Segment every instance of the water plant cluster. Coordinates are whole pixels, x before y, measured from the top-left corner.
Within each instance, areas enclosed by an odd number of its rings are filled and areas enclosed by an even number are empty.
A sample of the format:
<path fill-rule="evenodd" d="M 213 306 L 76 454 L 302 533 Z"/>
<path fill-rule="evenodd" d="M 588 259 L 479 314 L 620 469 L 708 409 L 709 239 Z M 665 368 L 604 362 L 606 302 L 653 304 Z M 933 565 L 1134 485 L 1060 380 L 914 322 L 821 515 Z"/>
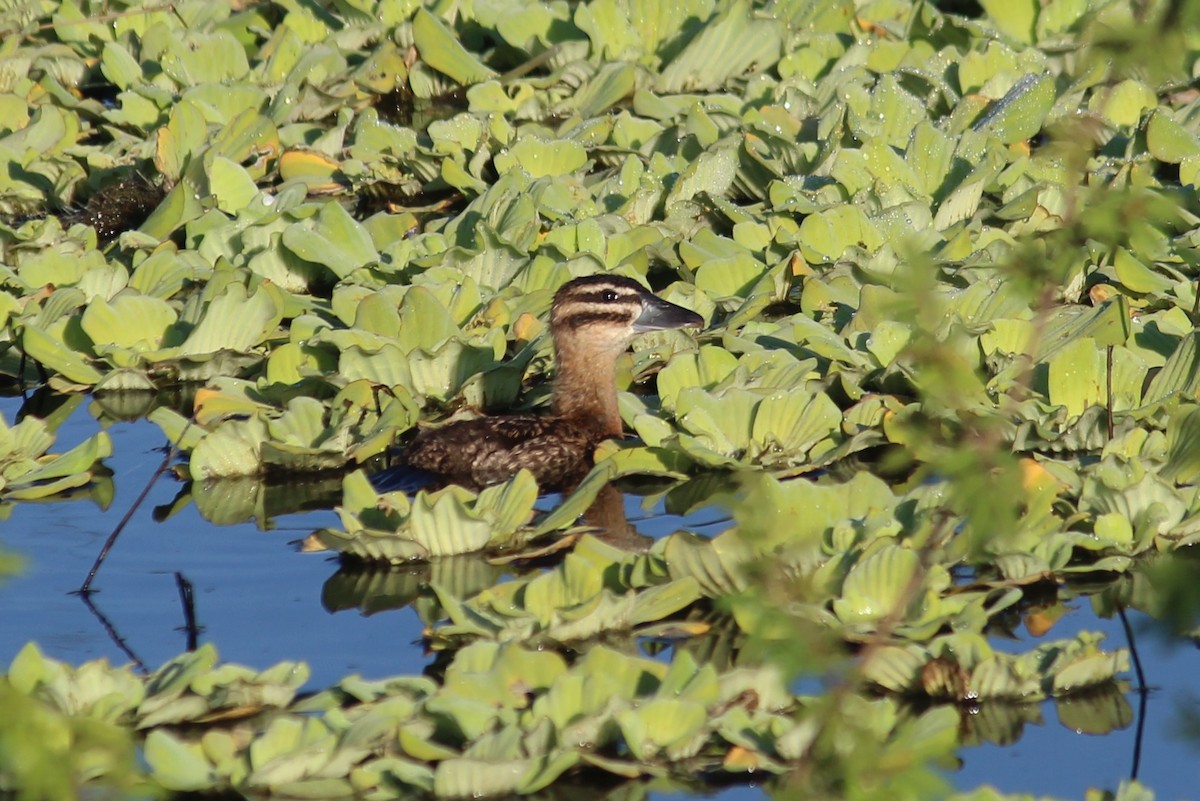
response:
<path fill-rule="evenodd" d="M 988 636 L 1020 625 L 1041 636 L 1075 597 L 1091 596 L 1098 610 L 1164 610 L 1176 554 L 1200 538 L 1200 336 L 1196 332 L 1200 151 L 1200 19 L 1187 3 L 1122 0 L 1000 0 L 945 8 L 923 0 L 639 0 L 422 2 L 397 0 L 154 3 L 43 0 L 8 4 L 0 14 L 0 373 L 10 384 L 89 394 L 102 421 L 133 407 L 162 428 L 198 498 L 236 477 L 341 475 L 340 527 L 315 532 L 305 544 L 374 568 L 428 562 L 431 576 L 411 593 L 438 661 L 427 676 L 345 681 L 307 695 L 302 664 L 257 671 L 219 663 L 211 646 L 180 657 L 145 679 L 102 662 L 71 668 L 26 647 L 0 682 L 0 699 L 22 723 L 0 723 L 0 784 L 48 797 L 84 782 L 291 797 L 455 797 L 564 791 L 601 777 L 633 795 L 655 782 L 729 781 L 774 774 L 778 791 L 844 797 L 924 798 L 946 791 L 939 771 L 964 744 L 1011 739 L 1047 698 L 1081 731 L 1128 726 L 1127 652 L 1085 632 L 1016 655 L 995 650 Z M 609 270 L 631 276 L 705 317 L 705 332 L 644 335 L 620 365 L 621 415 L 637 439 L 601 446 L 591 475 L 548 511 L 528 473 L 486 490 L 379 491 L 365 474 L 426 424 L 473 410 L 544 406 L 552 366 L 544 319 L 554 289 L 570 277 Z M 52 496 L 102 478 L 110 446 L 103 432 L 62 456 L 48 455 L 53 424 L 29 418 L 0 431 L 0 503 Z M 648 482 L 669 511 L 731 508 L 732 526 L 713 538 L 682 531 L 632 550 L 613 540 L 612 481 Z M 531 565 L 508 582 L 446 567 L 464 559 Z M 52 733 L 37 754 L 7 749 L 30 724 Z M 824 692 L 799 693 L 794 677 L 825 677 Z"/>

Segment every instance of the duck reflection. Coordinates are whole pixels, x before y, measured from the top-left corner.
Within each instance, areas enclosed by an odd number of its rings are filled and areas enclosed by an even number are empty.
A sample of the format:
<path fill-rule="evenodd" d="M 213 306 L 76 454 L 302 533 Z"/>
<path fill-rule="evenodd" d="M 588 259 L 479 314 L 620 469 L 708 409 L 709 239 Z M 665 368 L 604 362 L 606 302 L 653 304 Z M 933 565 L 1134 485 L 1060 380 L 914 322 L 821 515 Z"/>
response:
<path fill-rule="evenodd" d="M 607 484 L 600 491 L 596 498 L 583 516 L 585 524 L 596 529 L 592 533 L 596 538 L 616 547 L 632 552 L 642 552 L 648 549 L 654 542 L 653 538 L 638 531 L 636 527 L 629 522 L 626 511 L 626 501 L 625 494 L 611 484 Z"/>

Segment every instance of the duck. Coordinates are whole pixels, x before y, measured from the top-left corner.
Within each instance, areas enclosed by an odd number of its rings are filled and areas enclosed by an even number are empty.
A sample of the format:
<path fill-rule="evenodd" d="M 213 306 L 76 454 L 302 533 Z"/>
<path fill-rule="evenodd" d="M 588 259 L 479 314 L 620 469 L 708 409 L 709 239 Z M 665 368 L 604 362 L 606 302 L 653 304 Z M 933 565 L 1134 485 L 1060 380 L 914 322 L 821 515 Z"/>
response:
<path fill-rule="evenodd" d="M 615 376 L 617 361 L 637 334 L 666 329 L 701 328 L 705 322 L 697 313 L 661 299 L 633 279 L 616 275 L 598 275 L 575 278 L 560 286 L 552 301 L 549 323 L 556 362 L 549 413 L 500 415 L 459 421 L 421 432 L 408 448 L 403 460 L 408 466 L 431 474 L 444 481 L 478 488 L 496 484 L 525 469 L 530 471 L 543 491 L 560 489 L 579 479 L 592 466 L 593 452 L 600 442 L 625 435 L 617 403 Z"/>

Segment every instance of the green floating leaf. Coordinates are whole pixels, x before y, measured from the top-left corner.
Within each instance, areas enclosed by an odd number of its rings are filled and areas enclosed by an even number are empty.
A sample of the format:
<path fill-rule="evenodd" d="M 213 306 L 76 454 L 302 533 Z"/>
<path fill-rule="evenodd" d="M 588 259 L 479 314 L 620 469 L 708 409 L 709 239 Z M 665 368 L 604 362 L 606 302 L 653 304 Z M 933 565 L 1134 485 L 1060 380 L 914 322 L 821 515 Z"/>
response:
<path fill-rule="evenodd" d="M 1152 156 L 1160 161 L 1178 164 L 1186 159 L 1200 156 L 1200 143 L 1195 134 L 1185 128 L 1177 122 L 1162 108 L 1156 108 L 1150 116 L 1146 128 L 1147 146 Z"/>
<path fill-rule="evenodd" d="M 147 419 L 159 426 L 163 431 L 169 443 L 185 453 L 191 452 L 205 435 L 204 430 L 169 407 L 163 406 L 158 406 L 147 415 Z"/>
<path fill-rule="evenodd" d="M 1174 283 L 1165 276 L 1152 270 L 1135 257 L 1126 248 L 1118 248 L 1114 257 L 1113 268 L 1119 281 L 1132 292 L 1141 294 L 1167 291 L 1173 288 Z"/>
<path fill-rule="evenodd" d="M 684 578 L 641 591 L 636 596 L 631 615 L 630 624 L 636 626 L 661 621 L 686 609 L 701 598 L 703 594 L 698 579 L 689 576 Z"/>
<path fill-rule="evenodd" d="M 27 325 L 22 331 L 21 342 L 22 348 L 29 357 L 49 369 L 61 374 L 70 381 L 84 385 L 94 385 L 100 381 L 103 375 L 88 363 L 84 358 L 48 333 L 32 325 Z"/>
<path fill-rule="evenodd" d="M 495 72 L 484 65 L 462 46 L 457 37 L 452 34 L 439 19 L 422 7 L 413 18 L 413 41 L 422 59 L 430 66 L 461 84 L 477 83 L 495 76 Z"/>
<path fill-rule="evenodd" d="M 731 4 L 718 19 L 709 21 L 695 38 L 661 72 L 655 85 L 658 91 L 668 93 L 701 89 L 715 89 L 734 76 L 744 74 L 752 65 L 758 70 L 767 70 L 778 61 L 783 47 L 783 30 L 776 20 L 759 18 L 752 13 L 750 3 L 740 0 Z"/>
<path fill-rule="evenodd" d="M 139 231 L 159 241 L 165 241 L 182 226 L 201 216 L 205 212 L 197 189 L 188 178 L 184 177 L 172 189 L 140 227 Z"/>
<path fill-rule="evenodd" d="M 666 206 L 668 210 L 677 203 L 689 200 L 702 192 L 715 197 L 724 196 L 729 190 L 737 174 L 738 160 L 736 152 L 730 147 L 720 147 L 707 150 L 689 164 L 676 180 L 666 198 Z"/>
<path fill-rule="evenodd" d="M 1074 340 L 1057 351 L 1049 360 L 1049 399 L 1051 403 L 1065 406 L 1070 417 L 1077 417 L 1091 405 L 1104 405 L 1106 401 L 1106 359 L 1104 351 L 1089 337 L 1083 337 Z"/>
<path fill-rule="evenodd" d="M 860 247 L 869 253 L 876 251 L 883 243 L 882 236 L 860 208 L 853 205 L 838 205 L 827 210 L 806 216 L 800 226 L 799 241 L 802 254 L 809 262 L 831 262 L 841 258 L 848 248 Z"/>
<path fill-rule="evenodd" d="M 414 392 L 442 401 L 448 400 L 458 392 L 467 379 L 495 366 L 495 351 L 491 348 L 465 344 L 457 339 L 450 339 L 434 351 L 416 350 L 408 355 Z"/>
<path fill-rule="evenodd" d="M 504 760 L 488 760 L 464 758 L 451 758 L 438 763 L 434 772 L 433 794 L 439 797 L 458 798 L 476 798 L 514 794 L 524 785 L 529 777 L 540 771 L 541 765 L 539 761 L 530 759 Z"/>
<path fill-rule="evenodd" d="M 636 87 L 637 71 L 633 64 L 625 62 L 605 63 L 585 86 L 568 99 L 569 105 L 577 110 L 582 117 L 596 117 L 632 95 Z"/>
<path fill-rule="evenodd" d="M 118 42 L 109 41 L 105 43 L 101 56 L 101 73 L 114 85 L 123 90 L 128 89 L 133 83 L 143 81 L 143 71 L 137 60 Z"/>
<path fill-rule="evenodd" d="M 183 36 L 166 37 L 166 49 L 159 58 L 163 71 L 181 86 L 194 86 L 207 83 L 219 84 L 244 76 L 249 68 L 245 49 L 229 31 L 219 29 L 211 32 L 189 31 Z"/>
<path fill-rule="evenodd" d="M 894 75 L 883 74 L 870 95 L 869 105 L 864 108 L 853 94 L 847 108 L 847 115 L 850 128 L 860 140 L 884 145 L 888 147 L 903 148 L 910 144 L 913 128 L 921 121 L 927 119 L 927 109 L 920 99 L 902 86 Z M 888 175 L 889 179 L 902 177 Z"/>
<path fill-rule="evenodd" d="M 435 492 L 420 491 L 410 506 L 398 493 L 389 494 L 384 501 L 362 477 L 348 476 L 344 486 L 346 501 L 342 511 L 343 531 L 328 529 L 315 533 L 309 543 L 318 548 L 331 548 L 366 560 L 398 563 L 418 559 L 433 559 L 496 549 L 520 547 L 535 535 L 527 526 L 531 518 L 538 491 L 536 481 L 527 471 L 522 471 L 508 481 L 488 488 L 477 495 L 462 487 L 451 485 Z M 391 513 L 380 514 L 379 508 L 391 508 Z"/>
<path fill-rule="evenodd" d="M 891 646 L 883 646 L 874 652 L 869 660 L 865 661 L 863 669 L 864 677 L 887 691 L 899 694 L 910 694 L 923 689 L 921 681 L 922 670 L 928 662 L 928 655 L 920 649 Z"/>
<path fill-rule="evenodd" d="M 685 757 L 703 745 L 708 714 L 706 708 L 701 704 L 680 699 L 666 698 L 655 698 L 633 709 L 625 710 L 618 714 L 617 721 L 626 744 L 635 758 L 644 761 L 653 759 L 665 751 L 669 757 L 676 759 Z"/>
<path fill-rule="evenodd" d="M 1200 408 L 1192 404 L 1187 404 L 1176 411 L 1167 423 L 1167 462 L 1162 471 L 1164 477 L 1181 484 L 1195 483 L 1200 476 Z"/>
<path fill-rule="evenodd" d="M 205 142 L 208 126 L 202 111 L 195 103 L 182 100 L 170 108 L 166 125 L 158 129 L 156 135 L 154 159 L 156 167 L 169 181 L 180 181 L 193 154 L 200 151 Z"/>
<path fill-rule="evenodd" d="M 491 540 L 492 533 L 487 521 L 471 513 L 467 505 L 471 495 L 457 488 L 450 488 L 433 494 L 419 493 L 414 503 L 410 520 L 411 537 L 432 557 L 454 555 L 483 551 Z"/>
<path fill-rule="evenodd" d="M 1192 332 L 1182 338 L 1160 371 L 1154 376 L 1146 390 L 1142 403 L 1149 404 L 1160 402 L 1173 395 L 1178 395 L 1185 400 L 1195 400 L 1200 394 L 1200 332 Z"/>
<path fill-rule="evenodd" d="M 254 177 L 264 177 L 266 160 L 261 158 L 263 153 L 278 153 L 281 149 L 279 134 L 271 120 L 258 111 L 258 104 L 250 99 L 251 106 L 228 110 L 232 118 L 214 120 L 221 125 L 209 148 L 215 156 L 223 156 L 238 164 L 247 165 L 247 169 L 254 172 Z M 251 98 L 262 96 L 260 89 L 249 89 Z"/>
<path fill-rule="evenodd" d="M 253 179 L 242 165 L 222 156 L 214 156 L 207 170 L 210 192 L 216 199 L 216 207 L 232 216 L 244 210 L 257 195 L 259 190 Z"/>
<path fill-rule="evenodd" d="M 1081 654 L 1054 670 L 1052 687 L 1055 694 L 1064 694 L 1111 682 L 1118 674 L 1129 670 L 1129 653 L 1123 649 L 1111 653 L 1099 652 Z"/>
<path fill-rule="evenodd" d="M 757 449 L 764 453 L 780 452 L 796 456 L 808 453 L 809 449 L 817 443 L 838 433 L 842 422 L 842 413 L 836 404 L 824 393 L 810 394 L 793 391 L 772 393 L 763 399 L 756 408 L 751 432 L 751 436 Z"/>
<path fill-rule="evenodd" d="M 1122 296 L 1090 309 L 1076 306 L 1064 306 L 1051 313 L 1045 325 L 1037 357 L 1039 361 L 1048 359 L 1060 349 L 1083 337 L 1092 339 L 1096 347 L 1124 345 L 1128 341 L 1130 333 L 1130 320 L 1128 299 Z"/>
<path fill-rule="evenodd" d="M 60 487 L 82 486 L 91 480 L 91 470 L 97 461 L 112 455 L 111 440 L 106 432 L 99 432 L 65 453 L 47 459 L 43 458 L 37 466 L 23 474 L 6 470 L 8 485 L 3 494 L 18 499 L 31 499 L 51 496 Z M 53 484 L 44 484 L 44 482 L 58 482 Z"/>
<path fill-rule="evenodd" d="M 615 475 L 615 466 L 611 460 L 606 460 L 597 464 L 579 484 L 571 494 L 552 512 L 540 521 L 535 530 L 535 536 L 568 528 L 574 524 L 592 504 L 603 488 L 608 485 Z"/>
<path fill-rule="evenodd" d="M 754 412 L 762 396 L 748 390 L 730 389 L 717 396 L 696 388 L 686 388 L 678 394 L 676 405 L 676 420 L 682 429 L 695 437 L 694 441 L 680 437 L 680 444 L 691 457 L 716 466 L 727 464 L 729 460 L 744 457 L 750 446 L 751 429 Z M 717 456 L 717 460 L 710 460 L 705 451 Z"/>
<path fill-rule="evenodd" d="M 1084 480 L 1079 502 L 1080 511 L 1103 515 L 1115 512 L 1132 526 L 1131 538 L 1127 529 L 1106 528 L 1101 530 L 1117 534 L 1123 539 L 1129 537 L 1127 542 L 1112 542 L 1088 541 L 1081 544 L 1095 547 L 1118 547 L 1125 554 L 1137 553 L 1150 546 L 1154 537 L 1168 532 L 1182 521 L 1187 512 L 1187 506 L 1173 486 L 1157 474 L 1145 472 L 1140 465 L 1127 463 L 1109 457 Z"/>
<path fill-rule="evenodd" d="M 754 551 L 740 534 L 735 530 L 717 536 L 711 540 L 686 532 L 677 532 L 667 539 L 663 551 L 670 574 L 673 578 L 691 577 L 696 580 L 701 591 L 707 597 L 713 598 L 729 595 L 743 590 L 749 581 L 748 571 L 744 567 L 753 563 Z"/>
<path fill-rule="evenodd" d="M 901 603 L 910 604 L 917 593 L 913 593 L 910 584 L 920 568 L 918 555 L 914 550 L 894 545 L 884 545 L 855 565 L 848 574 L 842 588 L 841 597 L 834 599 L 834 611 L 843 622 L 852 623 L 878 620 L 894 614 L 902 614 L 906 609 L 898 608 Z"/>
<path fill-rule="evenodd" d="M 155 729 L 148 734 L 143 745 L 143 755 L 150 768 L 151 775 L 164 789 L 176 792 L 200 791 L 212 788 L 217 779 L 213 766 L 206 759 L 200 746 L 187 744 L 162 729 Z"/>
<path fill-rule="evenodd" d="M 161 347 L 166 330 L 177 321 L 177 314 L 174 308 L 164 300 L 144 295 L 120 294 L 108 302 L 98 297 L 88 304 L 80 320 L 81 327 L 97 346 L 113 345 L 134 350 L 148 350 Z"/>
<path fill-rule="evenodd" d="M 1035 25 L 1040 7 L 1038 0 L 981 0 L 981 4 L 986 12 L 988 20 L 1007 36 L 1024 43 L 1029 44 L 1033 42 Z"/>
<path fill-rule="evenodd" d="M 588 157 L 584 147 L 577 142 L 569 140 L 546 140 L 529 137 L 523 137 L 507 150 L 497 155 L 495 159 L 496 169 L 502 174 L 517 166 L 533 178 L 567 175 L 580 169 L 586 164 Z"/>
<path fill-rule="evenodd" d="M 973 126 L 975 130 L 991 133 L 1006 145 L 1030 139 L 1040 130 L 1056 98 L 1054 80 L 1049 73 L 1026 75 L 1016 82 L 1009 91 L 986 112 Z"/>
<path fill-rule="evenodd" d="M 231 420 L 222 424 L 214 431 L 204 436 L 193 448 L 188 463 L 190 475 L 195 480 L 203 481 L 210 479 L 261 475 L 264 469 L 262 450 L 267 437 L 266 427 L 262 420 L 254 418 L 250 420 Z"/>
<path fill-rule="evenodd" d="M 231 283 L 207 307 L 202 318 L 179 348 L 178 355 L 183 356 L 207 355 L 224 350 L 247 352 L 275 331 L 282 318 L 283 311 L 278 292 L 264 284 L 251 294 L 240 283 Z"/>
<path fill-rule="evenodd" d="M 379 256 L 367 231 L 349 215 L 339 203 L 330 202 L 323 205 L 314 222 L 306 221 L 290 224 L 284 231 L 281 238 L 282 245 L 302 260 L 325 266 L 340 278 L 345 278 L 355 270 L 378 260 Z"/>
<path fill-rule="evenodd" d="M 711 389 L 728 377 L 736 369 L 738 362 L 737 357 L 724 348 L 706 343 L 700 347 L 698 352 L 676 354 L 658 376 L 656 382 L 663 409 L 674 411 L 676 400 L 681 391 L 688 387 Z"/>
<path fill-rule="evenodd" d="M 1090 109 L 1100 112 L 1112 125 L 1120 127 L 1132 127 L 1137 125 L 1146 109 L 1154 109 L 1157 105 L 1157 97 L 1154 90 L 1139 81 L 1127 78 L 1104 92 L 1096 92 L 1089 102 Z"/>

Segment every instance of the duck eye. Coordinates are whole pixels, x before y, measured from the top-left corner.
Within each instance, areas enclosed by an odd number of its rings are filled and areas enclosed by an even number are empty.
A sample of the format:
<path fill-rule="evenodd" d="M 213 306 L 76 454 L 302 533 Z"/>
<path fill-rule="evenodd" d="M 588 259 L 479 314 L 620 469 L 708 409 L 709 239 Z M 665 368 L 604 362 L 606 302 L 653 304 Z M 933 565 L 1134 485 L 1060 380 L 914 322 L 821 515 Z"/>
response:
<path fill-rule="evenodd" d="M 619 298 L 618 293 L 612 290 L 605 290 L 602 295 L 603 301 L 608 302 L 616 302 Z"/>

